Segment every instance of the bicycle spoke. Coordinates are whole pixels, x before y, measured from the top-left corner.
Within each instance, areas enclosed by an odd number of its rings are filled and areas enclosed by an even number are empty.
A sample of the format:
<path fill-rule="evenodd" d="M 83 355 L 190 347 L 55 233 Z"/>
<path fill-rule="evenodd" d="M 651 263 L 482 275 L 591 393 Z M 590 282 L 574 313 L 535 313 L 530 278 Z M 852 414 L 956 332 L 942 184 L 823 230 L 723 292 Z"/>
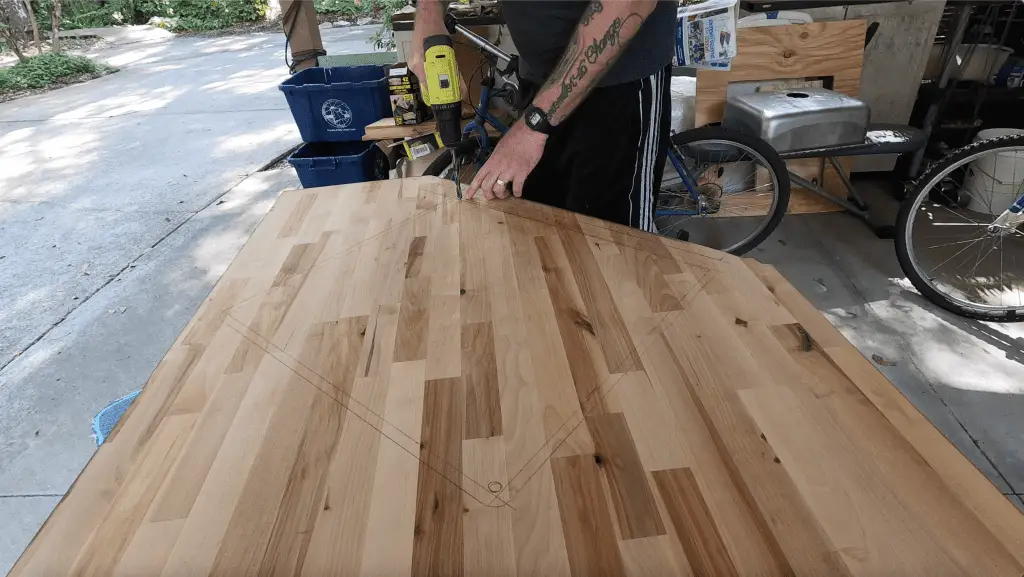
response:
<path fill-rule="evenodd" d="M 943 247 L 957 245 L 973 241 L 970 239 L 966 240 L 953 242 L 939 245 L 935 245 L 924 248 L 931 249 L 939 248 Z"/>
<path fill-rule="evenodd" d="M 928 273 L 929 275 L 939 268 L 940 268 L 948 262 L 957 256 L 958 256 L 967 250 L 976 243 L 984 238 L 984 236 L 981 236 L 976 239 L 969 245 L 961 250 L 938 265 L 929 270 Z"/>

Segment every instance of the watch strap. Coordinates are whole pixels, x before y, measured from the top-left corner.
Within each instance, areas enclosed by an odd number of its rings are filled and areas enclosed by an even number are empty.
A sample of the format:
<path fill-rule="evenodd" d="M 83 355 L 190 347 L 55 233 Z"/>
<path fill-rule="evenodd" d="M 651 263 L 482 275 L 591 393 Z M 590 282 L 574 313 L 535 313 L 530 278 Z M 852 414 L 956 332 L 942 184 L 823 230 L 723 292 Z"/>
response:
<path fill-rule="evenodd" d="M 524 119 L 528 127 L 535 131 L 546 135 L 551 133 L 552 127 L 546 113 L 538 107 L 532 105 L 525 110 Z"/>

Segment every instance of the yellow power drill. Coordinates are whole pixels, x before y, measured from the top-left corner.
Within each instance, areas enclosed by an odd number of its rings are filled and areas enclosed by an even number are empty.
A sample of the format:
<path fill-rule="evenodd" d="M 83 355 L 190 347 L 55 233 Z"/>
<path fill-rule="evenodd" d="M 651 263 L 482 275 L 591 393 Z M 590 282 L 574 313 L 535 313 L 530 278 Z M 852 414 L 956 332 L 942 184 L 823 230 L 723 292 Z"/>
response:
<path fill-rule="evenodd" d="M 434 113 L 437 128 L 442 144 L 451 151 L 454 173 L 453 178 L 457 185 L 458 196 L 461 200 L 461 187 L 458 179 L 460 164 L 456 154 L 456 146 L 461 142 L 461 94 L 460 77 L 452 41 L 449 35 L 434 35 L 424 39 L 424 67 L 427 89 L 425 96 Z"/>

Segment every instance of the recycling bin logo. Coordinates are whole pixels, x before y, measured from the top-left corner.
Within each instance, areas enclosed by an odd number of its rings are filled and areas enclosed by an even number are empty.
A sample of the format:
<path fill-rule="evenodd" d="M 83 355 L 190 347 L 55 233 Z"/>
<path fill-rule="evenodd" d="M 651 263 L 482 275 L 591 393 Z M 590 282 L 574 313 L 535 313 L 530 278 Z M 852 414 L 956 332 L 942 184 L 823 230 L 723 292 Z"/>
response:
<path fill-rule="evenodd" d="M 334 127 L 340 129 L 346 128 L 352 123 L 353 117 L 352 109 L 344 102 L 336 99 L 329 99 L 324 102 L 321 110 L 324 120 Z"/>

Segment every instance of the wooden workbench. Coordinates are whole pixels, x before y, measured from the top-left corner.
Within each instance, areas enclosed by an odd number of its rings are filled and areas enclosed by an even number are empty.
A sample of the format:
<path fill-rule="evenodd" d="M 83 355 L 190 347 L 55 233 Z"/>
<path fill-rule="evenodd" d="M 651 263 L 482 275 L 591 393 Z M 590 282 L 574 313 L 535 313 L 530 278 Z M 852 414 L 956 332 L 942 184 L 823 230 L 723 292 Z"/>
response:
<path fill-rule="evenodd" d="M 1024 570 L 1024 518 L 913 406 L 771 267 L 522 201 L 456 201 L 449 182 L 427 178 L 285 192 L 166 355 L 126 417 L 88 465 L 12 571 L 12 575 L 505 575 L 1020 576 Z"/>

